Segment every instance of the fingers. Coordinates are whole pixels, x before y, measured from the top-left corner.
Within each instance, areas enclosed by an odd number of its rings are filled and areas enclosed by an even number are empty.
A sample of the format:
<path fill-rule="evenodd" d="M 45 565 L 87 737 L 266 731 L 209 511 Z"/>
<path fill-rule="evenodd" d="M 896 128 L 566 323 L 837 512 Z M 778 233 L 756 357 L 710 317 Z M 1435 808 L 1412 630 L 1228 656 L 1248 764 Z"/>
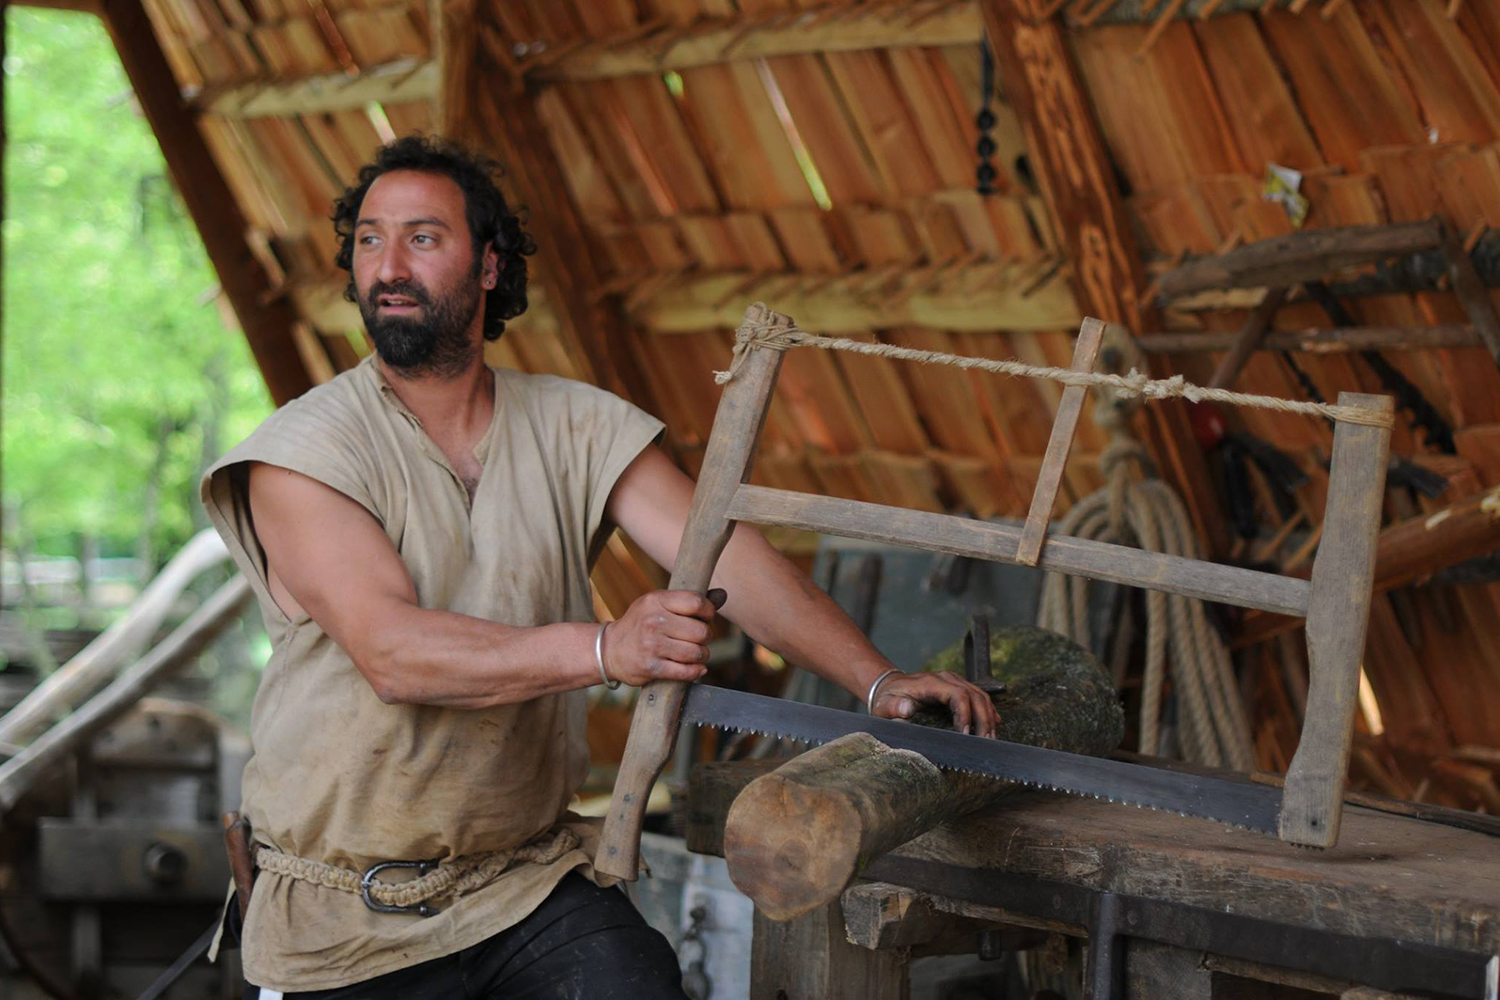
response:
<path fill-rule="evenodd" d="M 998 714 L 988 693 L 950 672 L 908 674 L 892 678 L 882 690 L 877 703 L 877 715 L 889 718 L 911 718 L 919 702 L 941 702 L 952 712 L 954 728 L 958 731 L 994 738 L 998 724 Z"/>
<path fill-rule="evenodd" d="M 703 621 L 711 621 L 714 617 L 718 606 L 711 601 L 709 597 L 692 591 L 669 590 L 657 592 L 655 596 L 659 599 L 661 607 L 675 614 L 699 619 Z M 716 588 L 712 593 L 724 595 L 723 589 Z"/>

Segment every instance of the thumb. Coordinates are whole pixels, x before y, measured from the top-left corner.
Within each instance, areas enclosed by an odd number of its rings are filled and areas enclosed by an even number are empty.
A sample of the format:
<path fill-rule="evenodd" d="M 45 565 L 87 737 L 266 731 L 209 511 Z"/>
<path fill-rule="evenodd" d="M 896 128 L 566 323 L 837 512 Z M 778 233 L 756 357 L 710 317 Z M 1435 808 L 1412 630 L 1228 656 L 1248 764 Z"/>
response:
<path fill-rule="evenodd" d="M 915 709 L 915 703 L 909 698 L 902 697 L 898 700 L 895 707 L 895 716 L 901 718 L 909 718 L 913 713 Z"/>

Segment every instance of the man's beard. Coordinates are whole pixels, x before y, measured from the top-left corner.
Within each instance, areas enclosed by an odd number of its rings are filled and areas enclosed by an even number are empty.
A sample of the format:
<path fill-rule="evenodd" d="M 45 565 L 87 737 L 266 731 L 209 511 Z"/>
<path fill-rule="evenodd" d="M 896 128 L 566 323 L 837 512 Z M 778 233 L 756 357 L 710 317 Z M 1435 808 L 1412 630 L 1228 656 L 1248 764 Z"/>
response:
<path fill-rule="evenodd" d="M 389 366 L 409 376 L 454 377 L 469 367 L 477 350 L 469 336 L 469 328 L 479 306 L 479 288 L 476 274 L 449 292 L 434 299 L 423 286 L 413 281 L 389 283 L 377 281 L 358 300 L 359 309 L 378 356 Z M 377 301 L 384 295 L 403 296 L 421 306 L 419 315 L 407 316 L 381 315 Z"/>

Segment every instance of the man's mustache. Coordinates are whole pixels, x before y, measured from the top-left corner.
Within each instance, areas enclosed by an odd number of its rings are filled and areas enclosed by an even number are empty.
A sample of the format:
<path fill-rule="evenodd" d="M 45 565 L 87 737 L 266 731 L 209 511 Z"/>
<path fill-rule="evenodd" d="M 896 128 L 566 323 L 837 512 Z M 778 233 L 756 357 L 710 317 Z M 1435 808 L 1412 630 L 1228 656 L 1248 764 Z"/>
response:
<path fill-rule="evenodd" d="M 385 295 L 399 296 L 408 298 L 421 305 L 430 305 L 430 298 L 425 289 L 421 285 L 411 282 L 404 282 L 388 283 L 377 281 L 371 285 L 366 295 L 367 301 L 373 304 L 377 303 L 380 296 Z"/>

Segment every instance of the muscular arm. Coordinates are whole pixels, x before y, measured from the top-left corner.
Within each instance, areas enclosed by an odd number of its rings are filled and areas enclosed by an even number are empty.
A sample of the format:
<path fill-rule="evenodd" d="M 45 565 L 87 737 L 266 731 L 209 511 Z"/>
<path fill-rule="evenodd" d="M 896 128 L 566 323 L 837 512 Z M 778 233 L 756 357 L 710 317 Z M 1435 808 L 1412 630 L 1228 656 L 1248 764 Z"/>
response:
<path fill-rule="evenodd" d="M 715 569 L 712 585 L 729 593 L 721 611 L 757 641 L 855 694 L 862 702 L 872 681 L 891 666 L 845 613 L 826 594 L 751 527 L 738 524 Z M 694 485 L 662 452 L 651 446 L 627 468 L 613 490 L 606 513 L 664 568 L 674 564 Z M 950 673 L 895 675 L 882 684 L 875 712 L 888 718 L 910 715 L 917 701 L 941 701 L 949 705 L 959 726 L 992 737 L 998 720 L 989 696 Z"/>
<path fill-rule="evenodd" d="M 358 503 L 318 481 L 280 467 L 255 463 L 250 466 L 249 497 L 257 535 L 266 553 L 271 595 L 290 618 L 306 613 L 345 650 L 382 701 L 476 708 L 523 701 L 550 693 L 585 687 L 600 681 L 593 653 L 594 625 L 565 623 L 536 627 L 515 627 L 445 611 L 422 608 L 404 563 L 375 518 Z M 697 617 L 711 617 L 712 610 L 700 596 L 655 593 L 632 607 L 654 655 L 634 659 L 617 650 L 610 660 L 615 676 L 636 685 L 659 676 L 691 681 L 701 674 L 706 651 L 689 640 L 700 631 L 706 640 L 707 626 Z M 691 633 L 687 642 L 663 634 Z"/>

